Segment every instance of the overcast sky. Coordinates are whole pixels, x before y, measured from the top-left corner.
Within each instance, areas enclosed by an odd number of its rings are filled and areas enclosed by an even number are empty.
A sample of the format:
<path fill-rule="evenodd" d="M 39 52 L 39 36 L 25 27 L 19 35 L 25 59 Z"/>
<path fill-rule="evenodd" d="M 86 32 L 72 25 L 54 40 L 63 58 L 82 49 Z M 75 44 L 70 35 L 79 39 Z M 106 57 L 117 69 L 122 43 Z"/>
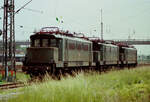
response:
<path fill-rule="evenodd" d="M 16 27 L 16 39 L 20 40 L 29 39 L 29 37 L 35 29 L 37 30 L 41 28 L 41 27 L 50 26 L 58 26 L 63 29 L 77 32 L 81 32 L 85 33 L 86 36 L 100 36 L 100 10 L 102 7 L 103 11 L 104 33 L 104 39 L 126 39 L 130 38 L 137 39 L 150 39 L 150 5 L 150 0 L 33 0 L 29 5 L 25 7 L 27 9 L 22 9 L 16 16 L 16 23 L 15 21 Z M 15 0 L 15 9 L 17 10 L 27 2 L 30 0 Z M 140 53 L 142 53 L 149 54 L 150 50 L 150 46 L 140 46 Z M 56 21 L 56 17 L 57 17 L 64 22 L 60 23 Z M 0 29 L 2 29 L 2 18 L 0 21 Z M 0 11 L 0 17 L 4 16 L 2 15 L 3 11 L 1 9 Z M 3 0 L 0 1 L 0 6 L 4 5 L 3 4 Z M 147 48 L 147 50 L 143 49 Z"/>

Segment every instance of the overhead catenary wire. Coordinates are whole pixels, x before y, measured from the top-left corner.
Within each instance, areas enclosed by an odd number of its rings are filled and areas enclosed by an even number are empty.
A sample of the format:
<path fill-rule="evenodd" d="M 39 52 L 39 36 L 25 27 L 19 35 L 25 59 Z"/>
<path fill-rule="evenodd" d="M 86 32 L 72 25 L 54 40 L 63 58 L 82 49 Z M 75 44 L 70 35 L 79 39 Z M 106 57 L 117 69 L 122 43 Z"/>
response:
<path fill-rule="evenodd" d="M 28 2 L 16 11 L 15 14 L 19 13 L 19 11 L 20 11 L 24 8 L 30 3 L 33 1 L 31 0 Z"/>
<path fill-rule="evenodd" d="M 33 12 L 39 13 L 43 14 L 44 12 L 39 10 L 28 8 L 24 8 L 22 9 L 27 10 Z"/>

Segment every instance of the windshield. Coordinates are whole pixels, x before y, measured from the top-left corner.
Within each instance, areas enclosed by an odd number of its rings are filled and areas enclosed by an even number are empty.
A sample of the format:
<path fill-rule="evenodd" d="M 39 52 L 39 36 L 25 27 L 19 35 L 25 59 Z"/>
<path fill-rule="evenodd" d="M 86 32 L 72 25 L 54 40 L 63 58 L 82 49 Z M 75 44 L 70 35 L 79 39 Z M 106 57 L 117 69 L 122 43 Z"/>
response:
<path fill-rule="evenodd" d="M 40 39 L 36 39 L 35 41 L 34 39 L 34 46 L 36 47 L 40 47 Z"/>
<path fill-rule="evenodd" d="M 49 46 L 49 42 L 48 39 L 43 39 L 42 42 L 42 47 L 48 47 Z"/>
<path fill-rule="evenodd" d="M 60 41 L 60 39 L 34 39 L 31 44 L 32 47 L 59 47 Z"/>

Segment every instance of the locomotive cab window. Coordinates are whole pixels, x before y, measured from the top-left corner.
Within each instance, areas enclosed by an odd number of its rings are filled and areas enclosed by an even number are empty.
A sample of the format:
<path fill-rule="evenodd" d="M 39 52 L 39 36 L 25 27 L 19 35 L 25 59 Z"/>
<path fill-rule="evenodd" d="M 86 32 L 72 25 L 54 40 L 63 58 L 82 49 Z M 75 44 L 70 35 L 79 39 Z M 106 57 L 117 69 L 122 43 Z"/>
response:
<path fill-rule="evenodd" d="M 59 47 L 61 40 L 59 39 L 50 39 L 50 47 Z"/>
<path fill-rule="evenodd" d="M 56 47 L 56 39 L 50 39 L 50 46 L 52 47 Z"/>
<path fill-rule="evenodd" d="M 49 45 L 49 40 L 47 39 L 42 39 L 42 47 L 48 47 Z"/>
<path fill-rule="evenodd" d="M 40 39 L 35 39 L 34 42 L 34 46 L 36 47 L 40 47 Z"/>

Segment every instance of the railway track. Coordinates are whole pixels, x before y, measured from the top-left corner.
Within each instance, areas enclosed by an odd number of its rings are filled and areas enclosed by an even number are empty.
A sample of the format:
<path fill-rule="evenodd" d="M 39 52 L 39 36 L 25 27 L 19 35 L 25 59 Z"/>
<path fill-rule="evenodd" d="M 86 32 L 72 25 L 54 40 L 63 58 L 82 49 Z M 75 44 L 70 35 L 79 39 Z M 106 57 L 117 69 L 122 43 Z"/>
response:
<path fill-rule="evenodd" d="M 9 83 L 0 85 L 0 89 L 2 90 L 7 89 L 11 89 L 15 88 L 24 87 L 26 85 L 22 82 L 17 82 L 15 83 Z"/>

